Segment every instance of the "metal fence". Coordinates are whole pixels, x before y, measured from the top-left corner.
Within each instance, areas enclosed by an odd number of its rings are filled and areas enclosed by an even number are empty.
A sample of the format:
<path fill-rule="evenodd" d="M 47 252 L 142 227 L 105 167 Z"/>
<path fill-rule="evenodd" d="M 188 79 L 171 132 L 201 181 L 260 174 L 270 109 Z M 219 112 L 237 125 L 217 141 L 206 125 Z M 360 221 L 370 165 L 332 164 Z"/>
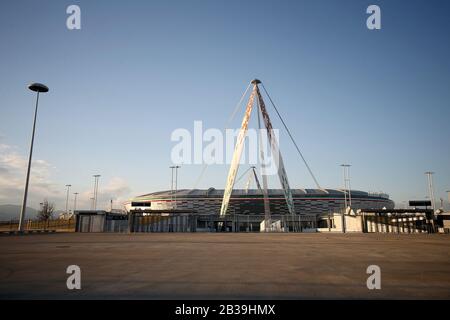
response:
<path fill-rule="evenodd" d="M 363 232 L 374 233 L 433 233 L 435 232 L 434 228 L 432 224 L 428 222 L 425 216 L 419 215 L 398 214 L 390 216 L 384 215 L 374 215 L 364 216 L 363 221 Z"/>
<path fill-rule="evenodd" d="M 50 219 L 45 221 L 33 220 L 24 220 L 23 231 L 40 230 L 48 230 L 63 231 L 70 232 L 75 230 L 75 219 L 72 218 L 67 220 L 63 219 Z M 19 222 L 18 220 L 11 220 L 9 221 L 0 221 L 0 231 L 14 231 L 18 230 Z"/>
<path fill-rule="evenodd" d="M 223 217 L 215 214 L 208 215 L 188 214 L 132 214 L 130 217 L 129 226 L 131 232 L 260 232 L 260 224 L 265 219 L 264 215 L 237 215 L 233 214 L 224 216 Z M 303 215 L 297 215 L 293 216 L 287 215 L 273 215 L 270 221 L 279 223 L 280 227 L 276 232 L 302 232 L 316 228 L 316 220 L 315 216 Z"/>

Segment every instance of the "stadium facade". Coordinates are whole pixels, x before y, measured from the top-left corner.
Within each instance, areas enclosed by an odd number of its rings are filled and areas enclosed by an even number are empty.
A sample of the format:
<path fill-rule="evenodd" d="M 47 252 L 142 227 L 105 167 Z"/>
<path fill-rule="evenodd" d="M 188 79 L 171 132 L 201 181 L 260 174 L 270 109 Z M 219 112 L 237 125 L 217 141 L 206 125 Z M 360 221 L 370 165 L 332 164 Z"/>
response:
<path fill-rule="evenodd" d="M 177 210 L 186 210 L 200 214 L 219 214 L 223 198 L 224 189 L 208 188 L 210 189 L 184 189 L 176 191 L 160 191 L 139 196 L 130 200 L 126 205 L 127 211 L 136 210 L 164 211 Z M 345 194 L 344 190 L 338 189 L 292 189 L 295 210 L 295 214 L 318 215 L 342 211 L 345 206 L 345 197 L 349 202 L 349 192 Z M 264 214 L 264 201 L 260 190 L 254 189 L 245 190 L 241 189 L 236 189 L 232 192 L 227 214 L 258 215 Z M 363 209 L 394 209 L 394 203 L 387 194 L 379 193 L 371 193 L 355 190 L 350 191 L 352 210 Z M 282 189 L 269 189 L 268 193 L 271 213 L 278 215 L 284 215 L 289 213 Z"/>

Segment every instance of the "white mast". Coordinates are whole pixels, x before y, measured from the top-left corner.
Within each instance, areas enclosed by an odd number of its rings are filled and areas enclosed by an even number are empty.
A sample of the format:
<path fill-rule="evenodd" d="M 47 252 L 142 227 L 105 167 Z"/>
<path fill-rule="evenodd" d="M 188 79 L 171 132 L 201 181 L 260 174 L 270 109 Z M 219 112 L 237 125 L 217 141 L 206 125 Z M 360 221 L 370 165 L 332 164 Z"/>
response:
<path fill-rule="evenodd" d="M 257 102 L 263 118 L 272 152 L 278 171 L 279 180 L 283 189 L 288 209 L 291 215 L 295 215 L 295 211 L 293 199 L 286 172 L 278 144 L 275 138 L 272 125 L 262 97 L 258 87 L 261 81 L 256 79 L 251 82 L 253 85 L 253 90 L 251 94 L 247 105 L 246 110 L 238 136 L 231 164 L 228 175 L 226 187 L 224 193 L 220 214 L 220 216 L 226 215 L 232 190 L 233 189 L 243 147 L 244 139 L 248 128 L 248 124 L 252 110 L 255 96 L 257 96 Z M 263 183 L 264 187 L 263 193 L 264 197 L 265 213 L 266 217 L 270 222 L 270 208 L 268 204 L 268 197 L 267 184 Z M 265 178 L 263 174 L 263 182 Z"/>

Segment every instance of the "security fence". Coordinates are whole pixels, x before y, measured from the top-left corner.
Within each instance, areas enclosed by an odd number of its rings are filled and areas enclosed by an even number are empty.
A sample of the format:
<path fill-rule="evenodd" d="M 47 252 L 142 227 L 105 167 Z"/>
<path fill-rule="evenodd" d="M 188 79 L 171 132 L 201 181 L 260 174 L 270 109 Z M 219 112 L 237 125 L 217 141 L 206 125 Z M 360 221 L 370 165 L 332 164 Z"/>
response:
<path fill-rule="evenodd" d="M 42 230 L 51 230 L 60 231 L 71 232 L 75 230 L 75 219 L 71 218 L 72 219 L 52 219 L 40 221 L 41 220 L 25 220 L 23 226 L 23 231 Z M 11 220 L 9 221 L 0 221 L 0 231 L 13 231 L 18 230 L 19 222 L 18 220 Z"/>
<path fill-rule="evenodd" d="M 170 214 L 134 213 L 129 216 L 129 224 L 130 232 L 261 232 L 261 222 L 265 221 L 264 215 L 241 215 L 233 214 L 222 216 L 215 214 Z M 303 232 L 316 228 L 316 219 L 314 215 L 272 215 L 270 226 L 264 230 L 274 232 Z M 278 226 L 276 228 L 271 226 Z"/>

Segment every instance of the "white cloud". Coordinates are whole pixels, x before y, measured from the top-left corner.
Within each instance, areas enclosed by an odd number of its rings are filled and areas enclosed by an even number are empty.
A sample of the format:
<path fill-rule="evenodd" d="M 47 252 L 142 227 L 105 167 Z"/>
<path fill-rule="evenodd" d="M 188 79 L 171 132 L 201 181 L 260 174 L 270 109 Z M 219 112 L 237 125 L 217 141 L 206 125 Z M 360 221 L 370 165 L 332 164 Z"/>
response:
<path fill-rule="evenodd" d="M 104 188 L 99 188 L 99 192 L 98 196 L 99 202 L 107 203 L 105 209 L 110 207 L 110 201 L 112 198 L 114 208 L 120 208 L 125 201 L 129 198 L 131 190 L 125 180 L 119 177 L 114 177 L 110 180 L 109 180 Z"/>
<path fill-rule="evenodd" d="M 18 148 L 4 143 L 0 143 L 0 204 L 21 204 L 23 198 L 24 188 L 28 159 L 18 151 Z M 41 159 L 37 159 L 32 161 L 27 205 L 34 208 L 39 208 L 39 203 L 46 199 L 54 203 L 57 210 L 64 210 L 66 201 L 66 192 L 60 183 L 52 181 L 51 176 L 55 171 L 56 168 L 46 161 Z M 126 181 L 116 176 L 104 182 L 100 177 L 98 192 L 97 209 L 109 209 L 112 198 L 114 208 L 122 208 L 122 203 L 126 201 L 130 196 L 131 190 Z M 77 209 L 90 209 L 93 192 L 92 188 L 80 191 L 77 200 Z M 75 192 L 75 186 L 70 190 L 69 201 L 69 210 L 73 209 L 73 192 Z"/>
<path fill-rule="evenodd" d="M 25 181 L 28 159 L 18 152 L 16 147 L 2 143 L 0 146 L 0 203 L 5 204 L 20 204 L 23 197 Z M 28 196 L 28 205 L 35 207 L 45 198 L 57 198 L 61 197 L 61 192 L 57 189 L 57 185 L 49 179 L 51 166 L 47 161 L 37 159 L 32 161 L 32 165 L 30 175 L 30 180 Z"/>
<path fill-rule="evenodd" d="M 123 208 L 122 204 L 130 197 L 131 190 L 126 181 L 119 177 L 113 177 L 104 184 L 100 177 L 99 181 L 97 201 L 97 209 L 104 210 L 110 210 L 110 204 L 111 198 L 113 201 L 113 209 L 121 209 Z M 91 209 L 92 206 L 93 188 L 92 189 L 86 190 L 80 193 L 77 203 L 77 209 Z"/>

